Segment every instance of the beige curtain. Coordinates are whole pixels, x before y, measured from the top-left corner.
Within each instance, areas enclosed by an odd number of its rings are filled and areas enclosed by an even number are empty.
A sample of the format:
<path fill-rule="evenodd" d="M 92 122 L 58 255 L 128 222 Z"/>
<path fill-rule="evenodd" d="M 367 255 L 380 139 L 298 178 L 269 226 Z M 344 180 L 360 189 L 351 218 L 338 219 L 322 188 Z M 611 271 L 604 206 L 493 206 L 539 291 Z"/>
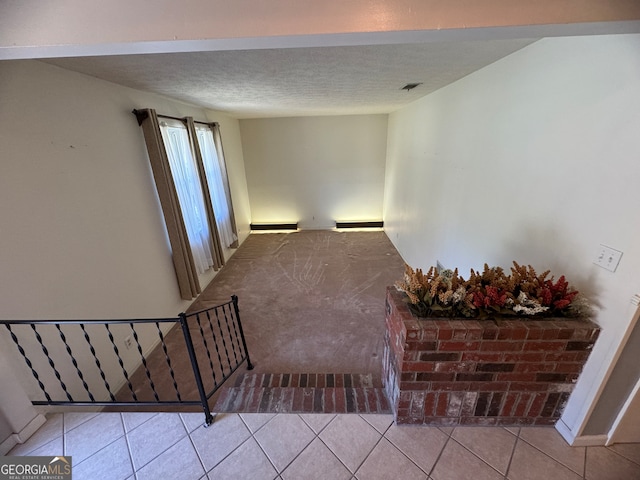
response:
<path fill-rule="evenodd" d="M 210 201 L 211 197 L 205 171 L 194 122 L 192 117 L 187 117 L 186 121 L 192 149 L 196 161 L 204 198 L 205 207 L 207 214 L 207 219 L 211 235 L 211 249 L 214 262 L 213 269 L 217 270 L 223 266 L 225 262 L 221 243 L 214 212 L 213 207 Z"/>
<path fill-rule="evenodd" d="M 229 208 L 231 223 L 234 236 L 236 240 L 229 246 L 232 248 L 237 248 L 239 243 L 235 218 L 227 172 L 226 165 L 221 136 L 220 127 L 218 123 L 211 124 L 214 140 L 219 160 L 221 165 L 221 169 L 225 191 Z"/>
<path fill-rule="evenodd" d="M 154 109 L 133 110 L 143 131 L 150 161 L 164 217 L 172 251 L 172 257 L 177 277 L 181 297 L 186 300 L 191 300 L 199 294 L 201 290 L 193 257 L 172 176 L 163 140 L 161 134 L 157 115 Z"/>

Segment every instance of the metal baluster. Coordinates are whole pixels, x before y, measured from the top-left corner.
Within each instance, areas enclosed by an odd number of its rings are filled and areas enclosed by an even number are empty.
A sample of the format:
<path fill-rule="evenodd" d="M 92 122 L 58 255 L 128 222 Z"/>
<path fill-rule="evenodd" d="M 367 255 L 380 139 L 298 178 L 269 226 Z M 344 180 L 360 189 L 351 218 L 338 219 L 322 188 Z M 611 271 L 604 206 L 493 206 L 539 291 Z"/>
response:
<path fill-rule="evenodd" d="M 234 353 L 235 364 L 237 365 L 242 361 L 242 357 L 239 361 L 238 359 L 238 354 L 236 351 L 236 346 L 227 314 L 227 310 L 231 318 L 231 322 L 233 322 L 233 318 L 231 314 L 231 308 L 229 304 L 227 304 L 222 306 L 222 311 L 224 315 L 225 321 L 229 335 L 230 342 L 232 347 L 233 355 Z"/>
<path fill-rule="evenodd" d="M 217 382 L 213 364 L 208 346 L 208 343 L 204 334 L 204 331 L 201 324 L 200 318 L 200 314 L 197 314 L 196 317 L 197 322 L 204 345 L 205 349 L 208 359 L 214 382 L 214 386 L 217 386 Z"/>
<path fill-rule="evenodd" d="M 130 326 L 133 333 L 134 339 L 137 345 L 137 349 L 140 355 L 149 383 L 154 395 L 155 400 L 159 402 L 159 397 L 156 391 L 154 383 L 151 378 L 151 374 L 148 368 L 146 359 L 143 353 L 138 337 L 138 335 L 132 323 L 129 323 Z"/>
<path fill-rule="evenodd" d="M 239 351 L 241 352 L 240 355 L 242 356 L 243 346 L 242 348 L 241 339 L 237 328 L 238 320 L 238 319 L 233 310 L 232 310 L 230 314 L 232 321 L 234 334 L 234 338 Z M 233 306 L 229 306 L 230 310 Z M 242 357 L 242 359 L 246 358 Z"/>
<path fill-rule="evenodd" d="M 231 310 L 231 303 L 226 304 L 222 309 L 224 313 L 224 317 L 227 322 L 227 327 L 229 327 L 229 335 L 231 338 L 231 345 L 233 348 L 233 355 L 236 359 L 236 363 L 240 363 L 244 358 L 242 357 L 242 353 L 240 353 L 240 362 L 236 354 L 236 345 L 240 351 L 240 347 L 238 341 L 238 332 L 236 329 L 236 320 L 233 316 L 233 310 Z M 229 326 L 229 320 L 227 320 L 227 310 L 229 310 L 229 318 L 231 318 L 231 323 L 233 326 L 233 334 L 231 333 L 231 329 Z"/>
<path fill-rule="evenodd" d="M 84 337 L 89 347 L 91 353 L 94 358 L 96 365 L 98 368 L 101 377 L 112 401 L 115 402 L 116 398 L 112 392 L 111 392 L 109 383 L 107 382 L 105 374 L 101 367 L 101 363 L 97 357 L 95 350 L 91 342 L 90 337 L 85 329 L 85 326 L 81 323 L 80 326 L 84 334 Z"/>
<path fill-rule="evenodd" d="M 239 330 L 246 356 L 247 362 L 247 369 L 251 371 L 254 367 L 251 362 L 243 330 L 239 313 L 238 301 L 238 297 L 236 295 L 232 295 L 232 300 Z"/>
<path fill-rule="evenodd" d="M 108 333 L 108 336 L 110 340 L 125 378 L 127 382 L 128 387 L 131 392 L 133 398 L 137 403 L 138 399 L 135 393 L 127 372 L 124 366 L 124 363 L 122 359 L 119 354 L 119 351 L 115 343 L 114 338 L 112 334 L 108 324 L 105 324 L 105 327 Z"/>
<path fill-rule="evenodd" d="M 164 336 L 159 326 L 158 321 L 154 324 L 156 325 L 159 336 L 165 356 L 166 362 L 169 368 L 170 374 L 173 381 L 173 385 L 176 392 L 177 397 L 178 401 L 182 401 L 181 397 L 175 377 L 174 371 L 172 367 L 171 360 L 168 354 L 168 350 L 164 338 Z"/>
<path fill-rule="evenodd" d="M 180 321 L 187 349 L 191 363 L 202 406 L 205 414 L 205 426 L 209 426 L 213 422 L 213 417 L 211 414 L 208 403 L 208 399 L 205 392 L 200 371 L 194 349 L 191 336 L 188 325 L 186 315 L 182 312 L 180 315 Z"/>
<path fill-rule="evenodd" d="M 216 307 L 214 310 L 216 317 L 224 349 L 227 360 L 229 366 L 231 365 L 231 361 L 226 343 L 223 329 L 220 320 L 219 311 L 219 307 Z M 231 367 L 230 370 L 232 370 Z"/>
<path fill-rule="evenodd" d="M 55 325 L 66 348 L 66 350 L 74 366 L 91 401 L 95 403 L 95 399 L 93 395 L 90 391 L 88 385 L 84 379 L 82 372 L 79 368 L 78 364 L 75 358 L 72 353 L 72 351 L 66 340 L 66 336 L 61 329 L 60 324 L 55 324 Z"/>
<path fill-rule="evenodd" d="M 34 377 L 37 381 L 41 390 L 44 394 L 48 402 L 51 402 L 52 400 L 50 396 L 46 390 L 44 385 L 40 379 L 38 374 L 34 368 L 31 361 L 26 355 L 25 351 L 19 343 L 18 338 L 12 330 L 10 324 L 5 324 L 5 325 L 9 332 L 20 353 L 24 358 Z"/>
<path fill-rule="evenodd" d="M 41 346 L 43 352 L 47 358 L 50 366 L 53 370 L 55 375 L 59 382 L 69 401 L 73 402 L 73 398 L 69 393 L 66 386 L 62 380 L 60 374 L 56 368 L 53 359 L 49 355 L 48 349 L 45 346 L 41 337 L 36 328 L 35 324 L 30 324 L 31 327 L 35 334 L 37 340 Z"/>
<path fill-rule="evenodd" d="M 217 340 L 216 335 L 215 336 L 213 325 L 211 321 L 211 317 L 209 311 L 208 311 L 204 313 L 206 313 L 210 328 L 217 356 L 221 369 L 223 377 L 224 377 L 224 371 L 223 362 L 221 357 Z M 217 380 L 215 380 L 215 375 L 214 377 L 215 384 L 217 387 Z"/>

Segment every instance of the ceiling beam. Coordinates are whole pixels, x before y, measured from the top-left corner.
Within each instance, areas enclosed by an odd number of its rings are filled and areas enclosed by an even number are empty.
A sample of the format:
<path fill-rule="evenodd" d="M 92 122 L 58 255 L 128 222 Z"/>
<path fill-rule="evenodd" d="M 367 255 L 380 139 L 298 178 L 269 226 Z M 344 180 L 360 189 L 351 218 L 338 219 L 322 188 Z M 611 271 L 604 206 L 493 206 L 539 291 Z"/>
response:
<path fill-rule="evenodd" d="M 640 2 L 633 0 L 485 0 L 325 0 L 185 0 L 178 2 L 171 0 L 112 0 L 105 2 L 89 2 L 81 0 L 4 0 L 0 4 L 0 59 L 9 59 L 218 50 L 402 43 L 452 40 L 473 40 L 483 36 L 493 38 L 503 36 L 534 37 L 573 34 L 628 33 L 640 31 Z"/>

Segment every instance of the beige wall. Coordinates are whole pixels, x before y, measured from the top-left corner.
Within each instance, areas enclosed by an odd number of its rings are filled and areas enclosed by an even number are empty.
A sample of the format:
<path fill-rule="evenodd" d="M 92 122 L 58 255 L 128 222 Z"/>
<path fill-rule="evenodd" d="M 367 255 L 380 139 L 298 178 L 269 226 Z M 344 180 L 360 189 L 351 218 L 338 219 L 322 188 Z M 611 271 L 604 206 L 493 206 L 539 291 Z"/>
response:
<path fill-rule="evenodd" d="M 22 443 L 34 433 L 45 421 L 45 417 L 37 412 L 22 389 L 17 387 L 16 375 L 13 370 L 0 351 L 0 387 L 0 456 L 5 455 L 18 443 Z"/>
<path fill-rule="evenodd" d="M 302 229 L 323 229 L 335 227 L 335 221 L 353 221 L 380 220 L 382 216 L 386 146 L 387 115 L 340 116 L 240 120 L 240 122 L 252 218 L 253 223 L 277 223 L 298 222 Z"/>
<path fill-rule="evenodd" d="M 630 319 L 629 301 L 640 289 L 640 262 L 638 208 L 640 201 L 638 152 L 640 148 L 640 35 L 544 39 L 390 115 L 384 217 L 386 232 L 407 262 L 417 267 L 428 267 L 438 260 L 448 267 L 460 267 L 463 275 L 471 268 L 481 268 L 484 262 L 507 267 L 515 260 L 566 275 L 601 307 L 596 319 L 604 329 L 562 418 L 571 431 L 580 435 L 582 423 Z M 617 271 L 612 273 L 593 265 L 598 244 L 604 244 L 625 252 Z"/>
<path fill-rule="evenodd" d="M 151 107 L 164 114 L 220 121 L 241 242 L 248 235 L 250 216 L 238 122 L 223 115 L 65 70 L 37 61 L 7 61 L 0 64 L 0 222 L 2 229 L 0 236 L 0 319 L 82 319 L 174 317 L 190 305 L 180 298 L 164 223 L 141 131 L 131 109 Z M 19 378 L 30 379 L 31 375 L 5 331 L 0 334 L 0 354 L 13 364 Z M 141 360 L 135 351 L 122 348 L 124 338 L 132 333 L 125 328 L 114 327 L 114 336 L 127 366 L 131 367 Z M 115 357 L 102 364 L 114 388 L 123 382 Z M 76 352 L 78 360 L 90 365 L 92 360 L 80 333 L 69 336 L 70 342 L 84 346 Z M 150 350 L 158 335 L 141 335 L 143 350 Z M 113 351 L 105 338 L 92 337 L 98 350 Z M 101 381 L 97 371 L 87 377 L 88 383 L 99 386 Z M 67 381 L 72 391 L 84 392 L 80 381 Z M 38 397 L 37 385 L 30 384 L 26 388 L 31 399 Z M 37 352 L 39 348 L 32 334 L 23 340 Z M 43 355 L 31 359 L 49 371 Z M 213 276 L 211 272 L 200 277 L 202 286 L 206 286 Z M 44 380 L 48 387 L 55 389 L 56 379 L 51 375 Z M 64 355 L 62 342 L 54 348 Z"/>
<path fill-rule="evenodd" d="M 0 111 L 0 142 L 2 154 L 2 174 L 0 178 L 0 216 L 3 233 L 0 237 L 0 288 L 3 298 L 0 308 L 0 318 L 110 318 L 173 316 L 189 306 L 179 296 L 166 233 L 141 131 L 131 112 L 132 108 L 153 107 L 160 113 L 221 121 L 240 230 L 245 238 L 250 218 L 237 121 L 212 112 L 68 71 L 36 61 L 17 61 L 0 63 L 0 86 L 2 107 Z"/>

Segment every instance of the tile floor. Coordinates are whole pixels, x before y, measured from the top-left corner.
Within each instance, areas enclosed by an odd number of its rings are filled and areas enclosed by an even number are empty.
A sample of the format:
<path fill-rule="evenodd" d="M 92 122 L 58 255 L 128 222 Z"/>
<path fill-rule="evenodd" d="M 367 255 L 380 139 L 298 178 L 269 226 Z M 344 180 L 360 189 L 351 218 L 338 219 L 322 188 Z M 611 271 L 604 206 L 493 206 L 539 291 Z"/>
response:
<path fill-rule="evenodd" d="M 219 479 L 261 480 L 266 479 L 298 480 L 303 479 L 369 480 L 382 479 L 482 480 L 505 479 L 514 480 L 545 479 L 640 480 L 640 444 L 622 444 L 609 447 L 569 447 L 553 428 L 532 428 L 467 427 L 449 428 L 394 426 L 391 415 L 323 414 L 219 414 L 212 426 L 204 429 L 202 413 L 59 413 L 49 415 L 46 424 L 24 444 L 16 446 L 9 455 L 72 455 L 74 480 Z"/>

